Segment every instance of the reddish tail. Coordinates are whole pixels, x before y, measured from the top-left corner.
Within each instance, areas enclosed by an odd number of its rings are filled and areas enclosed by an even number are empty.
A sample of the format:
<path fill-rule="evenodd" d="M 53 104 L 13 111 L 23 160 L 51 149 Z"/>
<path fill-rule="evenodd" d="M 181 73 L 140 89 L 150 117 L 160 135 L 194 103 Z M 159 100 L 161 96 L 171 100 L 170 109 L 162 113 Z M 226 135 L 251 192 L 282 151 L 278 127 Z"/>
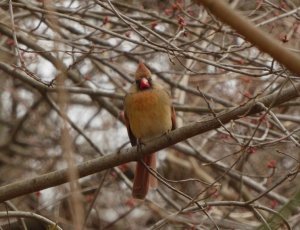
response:
<path fill-rule="evenodd" d="M 141 161 L 138 161 L 137 164 L 136 169 L 133 186 L 132 192 L 132 196 L 137 199 L 143 199 L 146 197 L 149 187 L 149 185 L 154 188 L 157 187 L 157 179 L 149 173 L 148 169 L 147 169 Z M 144 163 L 155 170 L 156 170 L 156 156 L 154 152 L 153 154 L 144 156 L 142 160 L 144 161 Z"/>

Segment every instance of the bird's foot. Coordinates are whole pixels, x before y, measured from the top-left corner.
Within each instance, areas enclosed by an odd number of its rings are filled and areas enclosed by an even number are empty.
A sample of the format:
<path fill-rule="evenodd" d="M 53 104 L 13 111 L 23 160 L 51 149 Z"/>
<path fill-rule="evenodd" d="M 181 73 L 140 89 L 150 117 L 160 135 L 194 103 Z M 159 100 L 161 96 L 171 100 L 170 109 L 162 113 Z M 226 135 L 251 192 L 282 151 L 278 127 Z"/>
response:
<path fill-rule="evenodd" d="M 171 131 L 172 130 L 168 130 L 162 135 L 166 137 L 168 141 L 171 141 L 171 136 L 170 138 L 169 134 Z"/>
<path fill-rule="evenodd" d="M 141 139 L 137 139 L 137 151 L 141 151 L 143 146 L 145 146 L 145 143 L 142 142 Z"/>

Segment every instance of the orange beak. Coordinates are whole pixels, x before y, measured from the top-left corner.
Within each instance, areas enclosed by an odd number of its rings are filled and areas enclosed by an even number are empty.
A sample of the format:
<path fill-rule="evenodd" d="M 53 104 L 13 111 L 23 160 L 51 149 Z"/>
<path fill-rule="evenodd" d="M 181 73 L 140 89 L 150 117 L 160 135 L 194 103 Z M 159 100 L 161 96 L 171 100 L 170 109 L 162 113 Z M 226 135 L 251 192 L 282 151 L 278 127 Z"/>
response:
<path fill-rule="evenodd" d="M 141 89 L 145 89 L 150 88 L 150 84 L 147 78 L 142 78 L 140 81 L 139 88 Z"/>

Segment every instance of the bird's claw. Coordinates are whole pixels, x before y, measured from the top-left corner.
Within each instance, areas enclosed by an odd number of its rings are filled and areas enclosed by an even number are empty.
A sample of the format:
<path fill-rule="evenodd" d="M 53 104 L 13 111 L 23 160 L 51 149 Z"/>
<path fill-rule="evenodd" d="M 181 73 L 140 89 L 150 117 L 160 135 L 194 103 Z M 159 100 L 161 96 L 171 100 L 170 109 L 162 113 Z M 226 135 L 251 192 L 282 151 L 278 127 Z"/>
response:
<path fill-rule="evenodd" d="M 143 146 L 145 146 L 145 142 L 144 144 L 140 139 L 137 139 L 137 151 L 141 151 Z"/>
<path fill-rule="evenodd" d="M 163 135 L 164 137 L 165 135 L 169 142 L 170 140 L 171 142 L 171 137 L 168 135 L 171 131 L 172 130 L 167 130 Z"/>

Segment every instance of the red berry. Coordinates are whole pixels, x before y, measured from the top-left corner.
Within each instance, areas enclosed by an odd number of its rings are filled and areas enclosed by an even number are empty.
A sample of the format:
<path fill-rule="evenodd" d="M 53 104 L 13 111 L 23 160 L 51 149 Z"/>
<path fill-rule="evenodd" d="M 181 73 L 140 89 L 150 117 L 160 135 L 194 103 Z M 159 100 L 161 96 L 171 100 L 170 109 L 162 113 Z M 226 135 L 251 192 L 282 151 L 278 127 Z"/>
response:
<path fill-rule="evenodd" d="M 277 161 L 273 159 L 274 160 L 269 160 L 271 161 L 267 162 L 267 166 L 268 168 L 272 168 L 272 169 L 276 168 Z"/>

